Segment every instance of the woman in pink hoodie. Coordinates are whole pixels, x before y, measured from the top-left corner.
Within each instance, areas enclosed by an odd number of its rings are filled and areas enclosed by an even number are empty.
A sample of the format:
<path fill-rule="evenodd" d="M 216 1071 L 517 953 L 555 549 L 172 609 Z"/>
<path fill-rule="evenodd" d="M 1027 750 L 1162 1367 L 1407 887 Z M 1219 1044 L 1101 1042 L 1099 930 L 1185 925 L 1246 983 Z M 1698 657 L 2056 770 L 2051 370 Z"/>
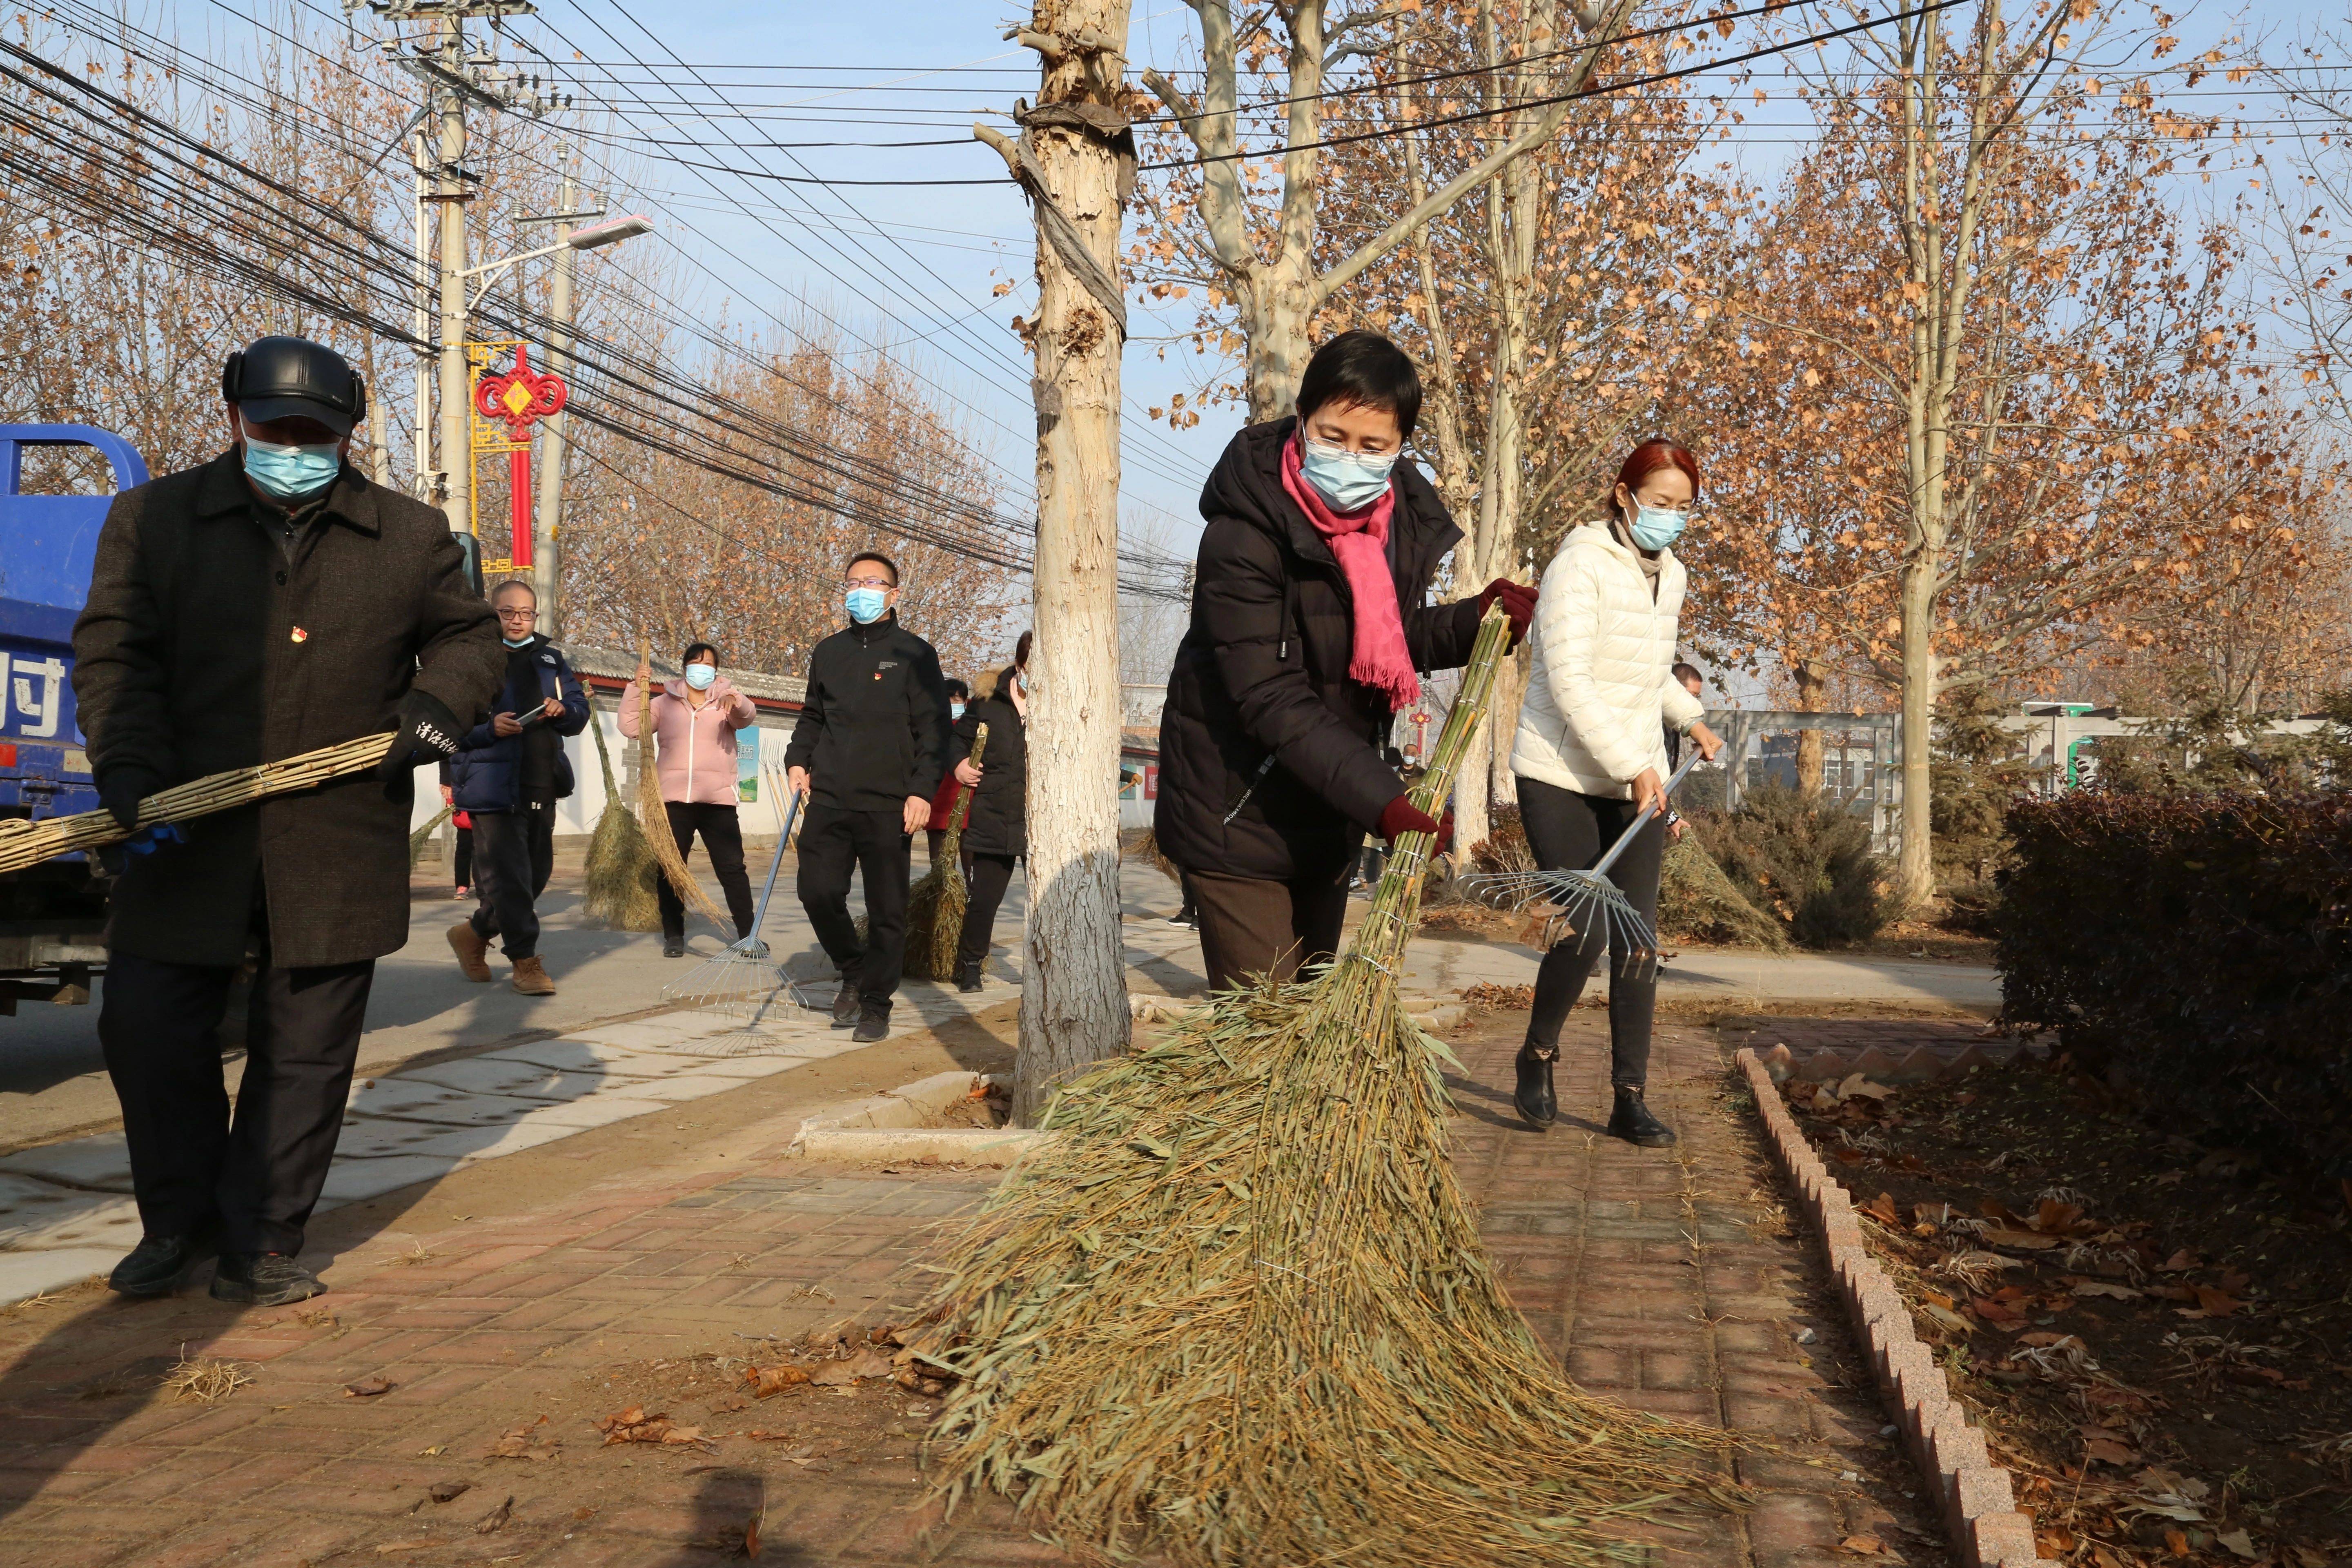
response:
<path fill-rule="evenodd" d="M 650 702 L 656 749 L 656 775 L 668 822 L 682 858 L 698 831 L 727 900 L 740 939 L 751 934 L 754 913 L 738 818 L 738 731 L 756 721 L 755 704 L 717 674 L 717 649 L 706 641 L 690 645 L 683 655 L 684 679 L 664 682 Z M 665 878 L 657 883 L 666 957 L 684 955 L 684 902 Z M 623 736 L 635 740 L 640 733 L 639 695 L 634 680 L 624 692 L 617 724 Z"/>

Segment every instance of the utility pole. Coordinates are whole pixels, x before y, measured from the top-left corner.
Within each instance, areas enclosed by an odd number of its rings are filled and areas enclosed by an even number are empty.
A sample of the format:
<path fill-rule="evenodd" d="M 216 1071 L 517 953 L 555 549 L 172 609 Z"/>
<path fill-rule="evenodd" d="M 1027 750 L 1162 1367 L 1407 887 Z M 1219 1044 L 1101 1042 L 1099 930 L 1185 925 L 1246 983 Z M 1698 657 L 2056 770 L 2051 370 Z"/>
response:
<path fill-rule="evenodd" d="M 562 634 L 560 542 L 564 453 L 565 420 L 561 412 L 541 420 L 536 502 L 535 589 L 546 636 L 559 641 Z M 546 369 L 569 383 L 574 374 L 570 353 L 575 252 L 568 247 L 556 252 L 550 292 L 550 315 L 555 324 L 546 353 Z M 566 147 L 554 238 L 559 244 L 569 241 L 579 197 Z"/>
<path fill-rule="evenodd" d="M 414 363 L 413 479 L 416 500 L 436 505 L 440 499 L 440 477 L 435 456 L 433 395 L 435 370 L 429 347 L 432 338 L 432 232 L 427 217 L 435 209 L 426 194 L 430 163 L 423 133 L 411 136 L 415 298 L 412 331 L 418 346 Z"/>
<path fill-rule="evenodd" d="M 997 149 L 1030 199 L 1037 229 L 1038 321 L 1034 337 L 1038 525 L 1030 674 L 1028 916 L 1013 1115 L 1017 1125 L 1036 1126 L 1056 1088 L 1093 1062 L 1124 1052 L 1130 1035 L 1118 891 L 1118 773 L 1121 721 L 1116 560 L 1120 462 L 1120 367 L 1128 324 L 1118 276 L 1118 230 L 1136 172 L 1124 74 L 1129 9 L 1126 0 L 1035 0 L 1033 24 L 1007 33 L 1041 57 L 1039 105 L 1014 104 L 1019 141 L 976 124 L 974 135 Z"/>
<path fill-rule="evenodd" d="M 467 359 L 466 246 L 464 204 L 467 197 L 459 164 L 465 151 L 464 98 L 456 87 L 464 67 L 462 15 L 454 8 L 443 14 L 441 59 L 449 79 L 433 84 L 439 135 L 439 167 L 436 199 L 439 205 L 439 316 L 438 414 L 443 504 L 454 531 L 474 531 L 470 494 L 472 483 L 471 411 Z"/>

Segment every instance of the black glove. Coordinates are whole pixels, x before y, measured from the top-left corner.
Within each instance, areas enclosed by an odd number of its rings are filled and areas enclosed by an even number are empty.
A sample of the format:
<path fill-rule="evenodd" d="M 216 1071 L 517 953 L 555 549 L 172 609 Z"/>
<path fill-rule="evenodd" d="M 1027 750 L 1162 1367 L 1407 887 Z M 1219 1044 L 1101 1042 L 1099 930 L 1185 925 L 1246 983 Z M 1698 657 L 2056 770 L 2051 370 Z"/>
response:
<path fill-rule="evenodd" d="M 108 769 L 96 782 L 101 804 L 125 830 L 136 830 L 142 799 L 157 792 L 162 784 L 161 776 L 149 769 L 134 764 L 123 764 Z"/>
<path fill-rule="evenodd" d="M 404 779 L 418 766 L 445 760 L 456 752 L 463 730 L 453 714 L 441 701 L 424 690 L 412 689 L 403 699 L 395 715 L 396 733 L 390 749 L 377 769 L 377 777 L 389 788 Z"/>

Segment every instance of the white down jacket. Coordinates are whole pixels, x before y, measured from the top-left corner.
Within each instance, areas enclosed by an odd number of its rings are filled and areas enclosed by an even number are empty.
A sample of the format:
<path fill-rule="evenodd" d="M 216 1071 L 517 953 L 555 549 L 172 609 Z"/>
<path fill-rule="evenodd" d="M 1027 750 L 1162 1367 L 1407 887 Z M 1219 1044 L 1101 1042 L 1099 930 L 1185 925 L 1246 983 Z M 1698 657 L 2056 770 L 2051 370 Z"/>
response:
<path fill-rule="evenodd" d="M 1633 783 L 1645 768 L 1665 776 L 1664 728 L 1685 731 L 1703 719 L 1704 706 L 1671 677 L 1686 573 L 1670 551 L 1662 552 L 1655 600 L 1637 556 L 1614 538 L 1606 521 L 1591 521 L 1572 531 L 1543 575 L 1533 634 L 1532 670 L 1510 761 L 1515 773 L 1589 795 L 1631 799 Z"/>

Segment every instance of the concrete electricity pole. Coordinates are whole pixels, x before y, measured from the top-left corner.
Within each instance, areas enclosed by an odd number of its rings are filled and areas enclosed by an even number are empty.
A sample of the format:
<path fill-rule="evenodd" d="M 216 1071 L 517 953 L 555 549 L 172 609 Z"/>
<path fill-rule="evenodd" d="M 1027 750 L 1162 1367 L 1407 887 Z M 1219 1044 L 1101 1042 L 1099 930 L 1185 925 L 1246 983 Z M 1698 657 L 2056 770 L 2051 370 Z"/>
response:
<path fill-rule="evenodd" d="M 439 205 L 438 360 L 439 467 L 444 476 L 444 506 L 454 531 L 474 532 L 470 491 L 472 485 L 471 412 L 466 350 L 467 331 L 465 203 L 468 198 L 459 164 L 465 151 L 464 97 L 457 87 L 464 69 L 462 16 L 455 9 L 442 16 L 441 61 L 448 78 L 433 86 L 439 135 L 439 163 L 436 199 Z"/>
<path fill-rule="evenodd" d="M 1030 199 L 1037 231 L 1038 320 L 1034 336 L 1038 515 L 1028 742 L 1028 916 L 1013 1115 L 1018 1125 L 1035 1126 L 1056 1087 L 1095 1061 L 1123 1053 L 1130 1038 L 1118 889 L 1118 773 L 1121 721 L 1116 567 L 1122 350 L 1128 328 L 1118 268 L 1121 216 L 1136 174 L 1123 77 L 1129 8 L 1125 0 L 1036 0 L 1033 24 L 1008 33 L 1042 59 L 1038 106 L 1015 105 L 1019 141 L 981 125 L 974 134 L 998 150 Z"/>
<path fill-rule="evenodd" d="M 535 580 L 543 628 L 549 637 L 560 640 L 562 635 L 561 588 L 560 529 L 564 458 L 565 418 L 561 412 L 540 422 L 539 471 L 535 497 Z M 555 324 L 545 358 L 546 370 L 570 382 L 573 373 L 570 353 L 575 252 L 567 246 L 555 253 L 549 312 Z M 554 239 L 561 244 L 570 239 L 580 195 L 566 157 Z"/>

